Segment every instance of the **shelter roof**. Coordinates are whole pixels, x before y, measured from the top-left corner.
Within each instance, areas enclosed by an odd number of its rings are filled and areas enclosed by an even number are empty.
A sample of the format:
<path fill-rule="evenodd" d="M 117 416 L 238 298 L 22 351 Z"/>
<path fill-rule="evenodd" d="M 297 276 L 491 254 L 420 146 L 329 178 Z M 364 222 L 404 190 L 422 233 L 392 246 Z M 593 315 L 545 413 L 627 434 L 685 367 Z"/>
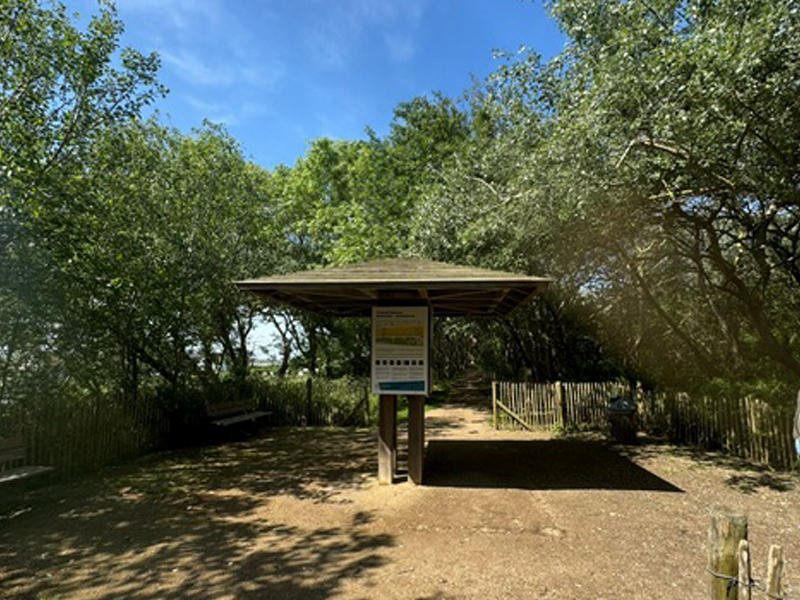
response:
<path fill-rule="evenodd" d="M 552 279 L 456 265 L 414 258 L 393 258 L 357 263 L 341 267 L 325 268 L 235 282 L 240 289 L 321 314 L 336 316 L 368 316 L 372 306 L 391 305 L 428 305 L 436 316 L 479 315 L 504 315 L 549 284 Z"/>

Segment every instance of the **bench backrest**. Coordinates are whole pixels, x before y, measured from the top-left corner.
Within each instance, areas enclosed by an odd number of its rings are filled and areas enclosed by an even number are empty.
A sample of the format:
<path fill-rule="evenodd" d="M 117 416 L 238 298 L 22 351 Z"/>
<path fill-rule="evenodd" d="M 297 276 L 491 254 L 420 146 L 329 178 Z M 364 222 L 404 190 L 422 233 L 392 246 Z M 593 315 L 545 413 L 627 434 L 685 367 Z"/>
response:
<path fill-rule="evenodd" d="M 254 404 L 252 399 L 243 399 L 241 400 L 232 400 L 210 403 L 207 407 L 207 414 L 209 418 L 220 418 L 250 412 L 254 410 Z"/>
<path fill-rule="evenodd" d="M 13 463 L 24 461 L 26 456 L 25 449 L 24 440 L 21 434 L 17 434 L 7 438 L 0 439 L 0 471 L 8 466 L 17 466 Z"/>

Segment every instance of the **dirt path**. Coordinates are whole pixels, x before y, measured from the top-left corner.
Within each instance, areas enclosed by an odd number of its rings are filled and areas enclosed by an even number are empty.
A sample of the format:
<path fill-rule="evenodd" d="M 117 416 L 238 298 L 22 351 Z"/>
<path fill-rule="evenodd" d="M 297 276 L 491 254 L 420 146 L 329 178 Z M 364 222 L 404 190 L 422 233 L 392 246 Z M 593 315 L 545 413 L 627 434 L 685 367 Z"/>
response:
<path fill-rule="evenodd" d="M 493 432 L 486 411 L 462 404 L 428 412 L 427 485 L 378 486 L 375 477 L 375 439 L 372 431 L 276 429 L 241 443 L 159 455 L 79 481 L 50 485 L 0 498 L 0 589 L 3 597 L 52 599 L 281 598 L 447 599 L 454 598 L 704 598 L 707 510 L 714 503 L 748 511 L 756 577 L 763 575 L 769 543 L 783 544 L 790 597 L 800 600 L 800 494 L 796 479 L 664 446 L 644 444 L 624 453 L 591 438 L 559 439 L 519 432 Z"/>

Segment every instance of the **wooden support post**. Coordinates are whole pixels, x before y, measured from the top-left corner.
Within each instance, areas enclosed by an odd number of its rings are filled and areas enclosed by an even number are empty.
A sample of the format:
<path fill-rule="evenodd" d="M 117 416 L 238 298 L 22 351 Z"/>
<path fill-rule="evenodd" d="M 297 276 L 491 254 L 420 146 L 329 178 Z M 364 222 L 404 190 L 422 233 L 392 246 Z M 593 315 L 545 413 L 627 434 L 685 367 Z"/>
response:
<path fill-rule="evenodd" d="M 380 395 L 379 402 L 378 445 L 378 476 L 380 484 L 392 484 L 396 470 L 397 450 L 397 397 L 393 395 Z"/>
<path fill-rule="evenodd" d="M 395 394 L 393 397 L 393 402 L 391 414 L 392 423 L 391 430 L 392 440 L 391 444 L 392 450 L 392 482 L 394 481 L 394 477 L 397 473 L 398 438 L 397 414 L 398 408 L 398 398 Z"/>
<path fill-rule="evenodd" d="M 408 397 L 408 472 L 410 480 L 416 484 L 422 484 L 423 478 L 424 450 L 425 443 L 424 439 L 425 419 L 425 396 L 414 395 Z"/>
<path fill-rule="evenodd" d="M 740 541 L 747 539 L 748 524 L 746 515 L 736 514 L 723 507 L 712 507 L 708 537 L 708 560 L 707 567 L 708 571 L 710 596 L 711 600 L 738 600 L 736 587 L 730 587 L 731 578 L 736 578 L 738 574 L 737 552 Z"/>
<path fill-rule="evenodd" d="M 782 586 L 783 559 L 782 546 L 772 545 L 769 549 L 767 583 L 767 591 L 768 597 L 775 598 L 781 597 L 783 593 Z"/>

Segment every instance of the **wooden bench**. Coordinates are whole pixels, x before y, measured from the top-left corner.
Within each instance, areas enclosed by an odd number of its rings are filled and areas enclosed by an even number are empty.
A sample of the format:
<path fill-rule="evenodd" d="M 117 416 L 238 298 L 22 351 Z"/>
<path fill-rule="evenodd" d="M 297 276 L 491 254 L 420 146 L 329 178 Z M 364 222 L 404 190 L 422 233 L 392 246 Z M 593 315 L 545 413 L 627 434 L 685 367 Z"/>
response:
<path fill-rule="evenodd" d="M 270 415 L 270 412 L 256 410 L 252 400 L 230 400 L 226 401 L 212 403 L 207 406 L 207 414 L 210 424 L 216 427 L 226 427 L 241 423 L 250 422 L 254 422 L 259 419 Z"/>
<path fill-rule="evenodd" d="M 47 472 L 52 471 L 54 467 L 44 466 L 38 466 L 26 465 L 26 450 L 23 437 L 20 433 L 5 439 L 0 439 L 0 484 L 22 479 Z"/>

